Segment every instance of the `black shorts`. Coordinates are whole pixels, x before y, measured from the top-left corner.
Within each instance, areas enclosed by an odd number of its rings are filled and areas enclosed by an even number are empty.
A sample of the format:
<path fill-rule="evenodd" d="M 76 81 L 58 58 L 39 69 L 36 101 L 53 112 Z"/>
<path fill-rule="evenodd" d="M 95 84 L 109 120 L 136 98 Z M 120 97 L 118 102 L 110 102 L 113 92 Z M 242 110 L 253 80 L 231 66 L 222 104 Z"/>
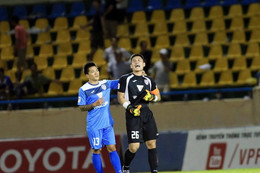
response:
<path fill-rule="evenodd" d="M 130 112 L 126 111 L 126 125 L 127 129 L 128 143 L 136 143 L 136 142 L 140 143 L 145 142 L 151 140 L 157 139 L 158 135 L 159 135 L 155 120 L 151 111 L 148 106 L 143 106 L 141 109 L 141 115 L 136 117 L 131 114 Z"/>

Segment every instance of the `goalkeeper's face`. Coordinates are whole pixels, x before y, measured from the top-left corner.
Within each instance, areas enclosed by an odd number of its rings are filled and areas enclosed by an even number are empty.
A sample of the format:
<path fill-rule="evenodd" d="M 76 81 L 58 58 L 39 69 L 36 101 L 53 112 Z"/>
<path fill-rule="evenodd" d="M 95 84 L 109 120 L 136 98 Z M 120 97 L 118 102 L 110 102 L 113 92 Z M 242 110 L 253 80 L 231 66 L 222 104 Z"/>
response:
<path fill-rule="evenodd" d="M 88 78 L 90 83 L 95 83 L 99 81 L 99 71 L 97 67 L 96 66 L 92 66 L 91 68 L 90 66 L 87 76 Z"/>
<path fill-rule="evenodd" d="M 138 56 L 134 56 L 136 57 L 132 58 L 131 63 L 131 67 L 134 73 L 135 72 L 143 71 L 144 66 L 145 68 L 145 63 L 143 59 L 141 58 L 143 57 Z"/>

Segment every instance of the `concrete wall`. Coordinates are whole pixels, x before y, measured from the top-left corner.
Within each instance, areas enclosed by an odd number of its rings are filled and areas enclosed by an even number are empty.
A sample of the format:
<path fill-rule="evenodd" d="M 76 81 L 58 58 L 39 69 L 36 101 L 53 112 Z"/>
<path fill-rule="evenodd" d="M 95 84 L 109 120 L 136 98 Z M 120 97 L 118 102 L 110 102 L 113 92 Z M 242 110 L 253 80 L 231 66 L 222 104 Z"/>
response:
<path fill-rule="evenodd" d="M 153 111 L 160 132 L 161 131 L 173 131 L 195 129 L 231 127 L 236 127 L 256 125 L 260 125 L 260 120 L 259 115 L 254 115 L 255 111 L 253 101 L 255 100 L 231 99 L 219 101 L 218 100 L 206 102 L 201 101 L 181 102 L 173 102 L 155 103 L 150 106 Z M 49 136 L 72 135 L 76 135 L 86 134 L 85 130 L 86 124 L 86 113 L 80 111 L 76 108 L 65 108 L 63 109 L 35 110 L 13 111 L 9 112 L 5 111 L 0 112 L 0 138 L 24 138 Z M 114 105 L 110 108 L 115 121 L 115 132 L 118 134 L 125 133 L 125 120 L 123 107 L 119 105 Z"/>

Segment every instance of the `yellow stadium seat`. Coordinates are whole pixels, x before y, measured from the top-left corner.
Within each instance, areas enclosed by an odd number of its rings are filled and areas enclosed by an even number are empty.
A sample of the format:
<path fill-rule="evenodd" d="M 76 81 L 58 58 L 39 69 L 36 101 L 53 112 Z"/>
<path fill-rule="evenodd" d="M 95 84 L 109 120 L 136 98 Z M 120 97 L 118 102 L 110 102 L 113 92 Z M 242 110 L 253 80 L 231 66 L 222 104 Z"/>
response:
<path fill-rule="evenodd" d="M 146 16 L 144 11 L 136 11 L 138 12 L 134 12 L 131 20 L 131 23 L 134 24 L 143 23 L 141 24 L 146 23 Z"/>
<path fill-rule="evenodd" d="M 181 60 L 177 62 L 176 73 L 179 75 L 184 74 L 190 72 L 190 63 L 188 59 L 184 59 L 182 60 Z"/>
<path fill-rule="evenodd" d="M 222 47 L 222 46 L 218 44 L 216 45 L 212 44 L 214 45 L 210 45 L 210 49 L 208 57 L 210 60 L 215 60 L 213 59 L 221 58 L 223 56 Z"/>
<path fill-rule="evenodd" d="M 12 46 L 12 40 L 10 35 L 8 34 L 1 34 L 0 39 L 0 48 L 8 47 Z"/>
<path fill-rule="evenodd" d="M 260 13 L 260 4 L 258 3 L 253 3 L 249 5 L 248 10 L 246 15 L 249 16 L 259 15 Z"/>
<path fill-rule="evenodd" d="M 37 36 L 37 39 L 35 43 L 37 45 L 39 45 L 49 43 L 51 42 L 51 37 L 49 32 L 41 32 L 43 33 L 39 33 Z"/>
<path fill-rule="evenodd" d="M 195 7 L 191 9 L 191 13 L 189 17 L 189 20 L 202 20 L 203 22 L 204 18 L 204 9 L 201 7 Z"/>
<path fill-rule="evenodd" d="M 220 72 L 228 70 L 228 62 L 227 58 L 219 58 L 217 59 L 216 59 L 214 68 L 213 69 L 214 72 Z"/>
<path fill-rule="evenodd" d="M 67 57 L 65 56 L 54 56 L 54 59 L 52 67 L 55 69 L 62 69 L 67 67 L 68 66 Z"/>
<path fill-rule="evenodd" d="M 207 58 L 203 58 L 201 59 L 200 59 L 196 62 L 196 66 L 194 72 L 197 73 L 201 73 L 205 71 L 205 70 L 200 68 L 201 64 L 202 65 L 210 64 L 209 63 Z"/>
<path fill-rule="evenodd" d="M 253 42 L 260 42 L 260 30 L 258 29 L 256 29 L 251 32 L 250 40 L 248 41 Z"/>
<path fill-rule="evenodd" d="M 256 79 L 254 78 L 252 78 L 251 71 L 250 69 L 243 69 L 245 70 L 241 70 L 239 73 L 238 78 L 235 84 L 238 85 L 255 85 L 256 83 Z"/>
<path fill-rule="evenodd" d="M 12 70 L 7 70 L 5 73 L 5 75 L 9 76 L 12 82 L 16 82 L 17 81 L 16 76 L 16 72 L 18 71 Z"/>
<path fill-rule="evenodd" d="M 152 55 L 151 59 L 151 63 L 154 64 L 156 61 L 160 60 L 160 56 L 159 51 L 161 49 L 154 49 Z"/>
<path fill-rule="evenodd" d="M 1 51 L 1 60 L 13 60 L 14 58 L 14 48 L 11 46 L 10 46 L 3 48 Z"/>
<path fill-rule="evenodd" d="M 51 82 L 49 86 L 48 91 L 46 94 L 46 96 L 59 96 L 63 95 L 63 89 L 62 84 L 58 84 L 57 82 Z"/>
<path fill-rule="evenodd" d="M 183 83 L 182 81 L 181 87 L 184 88 L 193 88 L 197 86 L 196 75 L 194 72 L 188 72 L 190 73 L 186 73 L 184 76 Z"/>
<path fill-rule="evenodd" d="M 53 80 L 56 79 L 55 74 L 55 72 L 53 68 L 52 67 L 48 67 L 42 70 L 44 71 L 42 72 L 44 76 L 48 77 L 48 78 Z"/>
<path fill-rule="evenodd" d="M 187 30 L 186 21 L 184 20 L 180 20 L 182 21 L 178 21 L 174 22 L 174 26 L 172 32 L 172 34 L 176 34 L 185 33 Z"/>
<path fill-rule="evenodd" d="M 240 44 L 236 43 L 232 43 L 231 45 L 230 43 L 227 54 L 227 58 L 231 59 L 239 57 L 241 57 L 241 53 L 242 55 L 241 50 Z"/>
<path fill-rule="evenodd" d="M 40 48 L 39 57 L 47 57 L 45 58 L 49 57 L 52 57 L 53 55 L 53 46 L 50 44 L 42 44 Z"/>
<path fill-rule="evenodd" d="M 152 10 L 151 18 L 149 22 L 152 23 L 158 23 L 159 22 L 160 23 L 166 21 L 166 18 L 164 10 L 154 10 L 153 12 Z"/>
<path fill-rule="evenodd" d="M 225 30 L 225 23 L 223 18 L 215 18 L 217 19 L 213 19 L 211 29 L 210 27 L 210 31 L 216 32 L 217 31 L 221 31 Z"/>
<path fill-rule="evenodd" d="M 80 87 L 82 86 L 82 80 L 80 79 L 72 79 L 74 80 L 70 81 L 68 89 L 68 91 L 63 94 L 67 95 L 77 95 Z"/>
<path fill-rule="evenodd" d="M 171 50 L 171 55 L 169 60 L 172 62 L 175 62 L 185 58 L 184 50 L 182 46 L 173 46 Z"/>
<path fill-rule="evenodd" d="M 88 41 L 89 43 L 90 39 L 90 32 L 87 30 L 80 29 L 76 30 L 76 36 L 75 40 L 72 41 L 75 42 L 77 43 L 81 41 Z"/>
<path fill-rule="evenodd" d="M 0 68 L 4 68 L 2 69 L 7 70 L 7 62 L 6 61 L 2 61 L 1 59 L 0 64 Z"/>
<path fill-rule="evenodd" d="M 104 41 L 105 46 L 106 48 L 111 46 L 111 40 L 109 38 L 105 38 Z"/>
<path fill-rule="evenodd" d="M 120 38 L 118 42 L 118 46 L 126 49 L 127 50 L 131 50 L 132 48 L 131 44 L 131 40 L 128 38 Z"/>
<path fill-rule="evenodd" d="M 202 74 L 201 82 L 199 84 L 200 87 L 215 87 L 216 85 L 215 81 L 215 77 L 213 71 L 207 71 Z"/>
<path fill-rule="evenodd" d="M 22 20 L 20 20 L 19 23 L 21 25 L 27 30 L 30 28 L 30 24 L 29 24 L 28 20 L 24 19 Z"/>
<path fill-rule="evenodd" d="M 169 87 L 172 89 L 175 89 L 179 87 L 179 83 L 178 79 L 177 74 L 171 71 L 169 74 L 169 79 L 170 77 L 169 81 L 170 79 L 169 83 Z"/>
<path fill-rule="evenodd" d="M 189 46 L 190 44 L 189 39 L 187 35 L 188 34 L 178 34 L 177 36 L 176 34 L 176 39 L 174 45 L 175 46 Z"/>
<path fill-rule="evenodd" d="M 247 68 L 247 64 L 246 59 L 245 57 L 240 57 L 235 59 L 232 67 L 232 71 L 239 71 L 243 70 Z"/>
<path fill-rule="evenodd" d="M 94 55 L 93 60 L 99 67 L 106 64 L 106 62 L 103 57 L 104 51 L 102 49 L 98 49 Z"/>
<path fill-rule="evenodd" d="M 195 61 L 203 58 L 204 57 L 203 52 L 203 47 L 200 45 L 195 45 L 191 47 L 191 49 L 189 59 L 191 61 Z"/>
<path fill-rule="evenodd" d="M 32 46 L 30 45 L 31 46 L 27 46 L 26 53 L 26 58 L 29 59 L 34 58 L 34 51 Z"/>
<path fill-rule="evenodd" d="M 70 32 L 67 30 L 59 30 L 58 32 L 57 30 L 57 35 L 56 39 L 54 43 L 57 44 L 64 43 L 65 42 L 69 42 L 71 40 L 70 36 Z"/>
<path fill-rule="evenodd" d="M 23 82 L 27 76 L 31 75 L 31 70 L 29 69 L 25 69 L 24 71 L 23 69 L 21 80 L 21 82 Z"/>
<path fill-rule="evenodd" d="M 173 22 L 181 20 L 184 20 L 185 18 L 184 10 L 180 8 L 178 9 L 173 9 L 171 12 L 170 16 L 168 20 L 168 22 Z"/>
<path fill-rule="evenodd" d="M 191 32 L 193 33 L 204 32 L 206 31 L 206 25 L 204 20 L 197 20 L 193 21 Z"/>
<path fill-rule="evenodd" d="M 8 21 L 1 21 L 0 24 L 0 30 L 2 33 L 6 33 L 6 32 L 10 31 L 10 25 Z"/>
<path fill-rule="evenodd" d="M 242 16 L 243 14 L 242 5 L 240 4 L 233 4 L 235 5 L 231 5 L 229 9 L 229 11 L 227 17 L 231 18 L 239 16 Z"/>
<path fill-rule="evenodd" d="M 49 25 L 48 19 L 44 18 L 41 18 L 37 19 L 35 23 L 35 27 L 39 28 L 40 29 L 46 29 Z"/>
<path fill-rule="evenodd" d="M 86 55 L 87 54 L 74 54 L 73 57 L 72 67 L 77 68 L 83 68 L 83 65 L 87 62 Z"/>
<path fill-rule="evenodd" d="M 260 21 L 259 23 L 260 19 L 260 16 L 252 16 L 250 19 L 250 20 L 249 24 L 248 29 L 259 29 L 260 27 Z"/>
<path fill-rule="evenodd" d="M 148 36 L 149 36 L 149 34 L 148 27 L 146 23 L 141 23 L 143 24 L 138 24 L 135 26 L 135 30 L 133 36 L 133 37 Z"/>
<path fill-rule="evenodd" d="M 35 63 L 37 64 L 38 70 L 43 70 L 48 67 L 48 63 L 47 58 L 43 57 L 35 57 L 34 60 Z"/>
<path fill-rule="evenodd" d="M 129 28 L 128 24 L 121 24 L 117 26 L 117 36 L 120 37 L 128 37 L 129 35 Z"/>
<path fill-rule="evenodd" d="M 251 70 L 256 70 L 254 71 L 259 70 L 260 70 L 260 57 L 258 56 L 259 57 L 254 57 L 252 61 L 252 63 L 250 67 Z"/>
<path fill-rule="evenodd" d="M 70 42 L 64 42 L 66 43 L 62 43 L 58 45 L 58 48 L 57 55 L 63 56 L 63 55 L 67 56 L 72 54 L 72 46 Z"/>
<path fill-rule="evenodd" d="M 80 26 L 85 26 L 86 25 L 88 21 L 86 16 L 82 15 L 83 16 L 77 16 L 74 18 L 72 28 L 71 26 L 70 30 L 76 30 L 80 29 Z"/>
<path fill-rule="evenodd" d="M 217 18 L 223 18 L 223 10 L 222 6 L 212 6 L 210 9 L 208 18 L 210 19 Z"/>
<path fill-rule="evenodd" d="M 233 36 L 231 42 L 234 43 L 245 43 L 246 42 L 246 38 L 245 33 L 243 30 L 238 30 L 233 32 Z"/>
<path fill-rule="evenodd" d="M 73 67 L 71 66 L 67 66 L 66 68 L 62 69 L 60 78 L 58 79 L 63 82 L 68 82 L 74 79 L 75 79 L 75 72 Z"/>
<path fill-rule="evenodd" d="M 170 41 L 168 36 L 166 35 L 160 35 L 162 36 L 158 36 L 156 40 L 155 46 L 154 47 L 158 49 L 161 48 L 168 48 L 170 45 Z"/>
<path fill-rule="evenodd" d="M 219 31 L 214 34 L 213 42 L 211 43 L 216 44 L 223 44 L 227 43 L 228 39 L 227 38 L 226 32 L 224 31 Z"/>
<path fill-rule="evenodd" d="M 231 24 L 229 30 L 233 31 L 238 30 L 243 30 L 244 29 L 244 25 L 243 18 L 241 17 L 235 17 L 233 18 L 232 19 Z"/>
<path fill-rule="evenodd" d="M 79 44 L 77 52 L 77 54 L 87 54 L 91 52 L 91 48 L 90 43 L 89 41 L 80 41 Z"/>
<path fill-rule="evenodd" d="M 220 86 L 232 86 L 234 84 L 232 72 L 229 70 L 221 72 L 219 81 L 218 81 L 217 85 Z"/>
<path fill-rule="evenodd" d="M 158 36 L 159 35 L 164 35 L 168 33 L 167 24 L 163 22 L 159 23 L 157 23 L 154 25 L 154 29 L 152 35 Z"/>
<path fill-rule="evenodd" d="M 195 39 L 193 45 L 208 45 L 208 38 L 207 33 L 203 32 L 202 33 L 198 33 L 195 35 Z"/>
<path fill-rule="evenodd" d="M 248 57 L 252 57 L 259 56 L 260 55 L 259 52 L 260 54 L 259 47 L 258 43 L 249 43 L 247 46 L 247 48 L 245 56 Z"/>
<path fill-rule="evenodd" d="M 53 28 L 50 30 L 53 32 L 55 32 L 59 30 L 68 29 L 68 19 L 65 17 L 59 17 L 55 19 Z"/>

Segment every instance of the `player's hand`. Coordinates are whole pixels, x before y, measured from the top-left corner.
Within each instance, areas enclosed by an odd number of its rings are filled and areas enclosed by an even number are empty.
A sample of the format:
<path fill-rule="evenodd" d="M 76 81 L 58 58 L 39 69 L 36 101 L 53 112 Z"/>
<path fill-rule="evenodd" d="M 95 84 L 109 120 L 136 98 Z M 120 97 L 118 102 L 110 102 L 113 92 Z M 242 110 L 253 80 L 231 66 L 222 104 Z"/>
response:
<path fill-rule="evenodd" d="M 155 97 L 155 95 L 151 93 L 149 92 L 151 91 L 145 90 L 146 91 L 146 95 L 142 98 L 146 101 L 153 101 Z"/>
<path fill-rule="evenodd" d="M 104 97 L 100 98 L 95 102 L 93 104 L 94 108 L 96 106 L 102 105 L 104 102 L 104 98 L 102 98 Z"/>
<path fill-rule="evenodd" d="M 140 110 L 142 106 L 143 105 L 131 106 L 133 105 L 128 105 L 127 110 L 132 114 L 135 116 L 140 116 Z"/>

